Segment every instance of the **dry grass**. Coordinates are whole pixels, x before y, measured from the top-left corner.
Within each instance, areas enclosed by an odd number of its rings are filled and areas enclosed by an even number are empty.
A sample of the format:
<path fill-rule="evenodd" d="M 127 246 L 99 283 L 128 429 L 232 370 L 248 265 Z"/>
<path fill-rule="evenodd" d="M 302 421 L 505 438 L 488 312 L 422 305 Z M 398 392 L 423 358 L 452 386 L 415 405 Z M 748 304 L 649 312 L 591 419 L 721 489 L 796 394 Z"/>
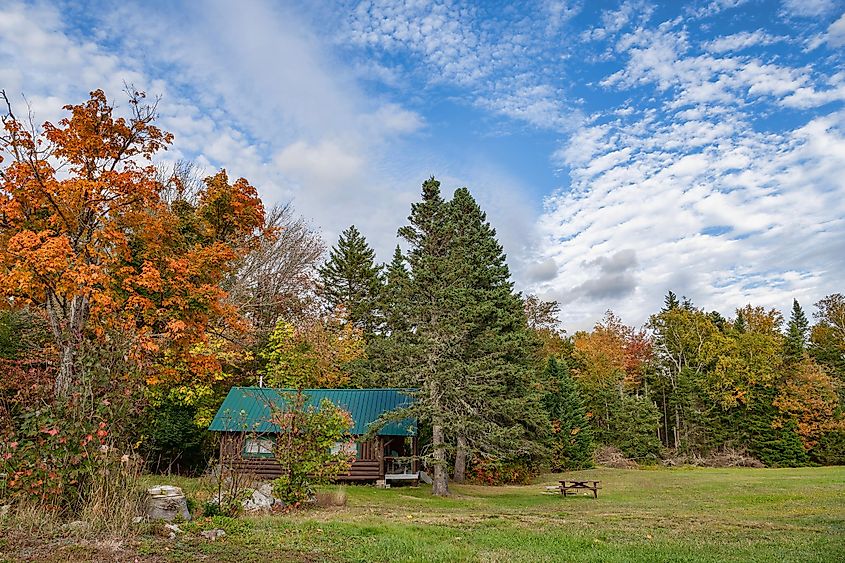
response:
<path fill-rule="evenodd" d="M 345 487 L 340 487 L 334 490 L 322 492 L 323 491 L 315 493 L 316 502 L 316 506 L 321 508 L 330 507 L 341 507 L 347 505 L 348 496 Z"/>
<path fill-rule="evenodd" d="M 6 514 L 0 518 L 0 561 L 103 561 L 128 560 L 138 544 L 139 529 L 131 520 L 139 514 L 142 495 L 140 476 L 141 467 L 139 461 L 130 459 L 100 464 L 85 480 L 90 484 L 82 490 L 78 510 L 63 514 L 56 508 L 41 502 L 19 502 L 10 506 Z"/>

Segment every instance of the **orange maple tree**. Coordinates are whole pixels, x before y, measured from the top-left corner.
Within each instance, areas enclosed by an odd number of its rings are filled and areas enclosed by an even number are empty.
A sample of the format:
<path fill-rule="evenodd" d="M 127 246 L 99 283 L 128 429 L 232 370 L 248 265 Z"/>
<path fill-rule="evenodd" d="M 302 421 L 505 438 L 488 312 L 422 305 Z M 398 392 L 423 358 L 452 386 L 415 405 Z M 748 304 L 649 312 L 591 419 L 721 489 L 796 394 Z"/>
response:
<path fill-rule="evenodd" d="M 183 197 L 177 178 L 162 178 L 151 160 L 173 140 L 173 136 L 155 126 L 156 103 L 147 103 L 143 92 L 129 92 L 129 117 L 118 117 L 102 91 L 96 89 L 85 103 L 63 107 L 71 114 L 55 124 L 46 121 L 39 130 L 17 119 L 4 92 L 7 109 L 0 139 L 0 294 L 15 306 L 32 305 L 42 309 L 49 321 L 59 362 L 55 384 L 56 396 L 66 395 L 80 370 L 77 357 L 84 339 L 104 337 L 111 329 L 133 334 L 133 352 L 156 353 L 166 348 L 189 354 L 192 346 L 207 339 L 209 328 L 223 326 L 238 329 L 240 322 L 220 285 L 242 256 L 264 236 L 264 208 L 256 191 L 244 178 L 230 183 L 224 170 L 206 179 L 197 197 Z"/>
<path fill-rule="evenodd" d="M 615 387 L 620 384 L 629 389 L 636 389 L 642 384 L 644 375 L 653 359 L 653 344 L 649 336 L 643 331 L 627 326 L 611 311 L 607 311 L 603 320 L 595 325 L 592 332 L 577 332 L 574 339 L 574 355 L 578 363 L 574 371 L 576 377 L 586 387 Z"/>

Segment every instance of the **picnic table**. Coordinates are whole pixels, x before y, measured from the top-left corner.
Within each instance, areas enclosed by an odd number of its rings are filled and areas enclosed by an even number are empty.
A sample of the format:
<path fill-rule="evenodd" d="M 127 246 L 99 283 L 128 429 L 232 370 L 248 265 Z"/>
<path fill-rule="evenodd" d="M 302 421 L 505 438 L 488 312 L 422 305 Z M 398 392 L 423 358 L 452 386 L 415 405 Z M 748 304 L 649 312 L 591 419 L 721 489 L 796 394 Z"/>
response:
<path fill-rule="evenodd" d="M 575 480 L 561 480 L 559 489 L 562 496 L 573 496 L 577 494 L 578 490 L 588 490 L 593 492 L 594 498 L 597 498 L 597 492 L 600 488 L 600 481 L 590 480 L 585 480 L 581 481 Z"/>

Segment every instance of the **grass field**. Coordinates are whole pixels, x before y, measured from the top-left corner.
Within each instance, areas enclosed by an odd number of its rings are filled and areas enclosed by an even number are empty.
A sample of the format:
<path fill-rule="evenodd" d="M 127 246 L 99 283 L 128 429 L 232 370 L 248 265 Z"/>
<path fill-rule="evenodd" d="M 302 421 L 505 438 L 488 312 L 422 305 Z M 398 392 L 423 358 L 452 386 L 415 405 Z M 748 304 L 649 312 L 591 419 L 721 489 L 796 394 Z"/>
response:
<path fill-rule="evenodd" d="M 344 507 L 312 509 L 289 515 L 248 518 L 223 523 L 228 533 L 223 539 L 211 543 L 190 531 L 174 540 L 146 534 L 119 548 L 124 557 L 131 553 L 143 561 L 503 561 L 649 561 L 817 561 L 822 562 L 845 561 L 845 467 L 788 469 L 680 469 L 630 470 L 599 469 L 566 475 L 601 480 L 604 488 L 597 499 L 584 496 L 563 498 L 542 493 L 544 484 L 556 484 L 557 475 L 546 475 L 530 486 L 506 487 L 453 486 L 451 499 L 432 498 L 427 487 L 382 490 L 364 486 L 347 486 L 348 502 Z M 59 560 L 95 558 L 100 545 L 64 543 L 49 554 Z M 209 494 L 207 481 L 169 478 L 198 501 Z M 212 523 L 201 521 L 186 527 L 195 531 L 212 527 Z"/>

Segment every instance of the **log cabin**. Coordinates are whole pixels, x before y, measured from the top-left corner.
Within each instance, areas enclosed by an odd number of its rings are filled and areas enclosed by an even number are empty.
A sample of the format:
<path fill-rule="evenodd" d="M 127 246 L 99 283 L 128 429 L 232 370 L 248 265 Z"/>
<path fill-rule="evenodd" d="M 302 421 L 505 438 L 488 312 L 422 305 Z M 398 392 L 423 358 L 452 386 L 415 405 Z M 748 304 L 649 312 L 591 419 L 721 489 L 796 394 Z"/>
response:
<path fill-rule="evenodd" d="M 373 482 L 383 484 L 402 481 L 416 482 L 420 477 L 417 454 L 417 423 L 415 419 L 406 419 L 388 422 L 381 427 L 371 439 L 364 439 L 370 426 L 384 414 L 410 405 L 413 400 L 406 390 L 391 388 L 372 389 L 305 389 L 306 405 L 319 405 L 324 398 L 350 413 L 354 424 L 350 431 L 355 441 L 355 456 L 348 473 L 337 477 L 339 481 Z M 210 423 L 209 430 L 220 434 L 220 460 L 232 465 L 233 469 L 262 479 L 275 478 L 281 474 L 281 467 L 274 458 L 273 447 L 278 429 L 271 421 L 271 406 L 284 407 L 286 395 L 295 391 L 288 389 L 276 389 L 261 387 L 233 387 Z M 338 443 L 336 447 L 341 448 L 345 445 Z"/>

